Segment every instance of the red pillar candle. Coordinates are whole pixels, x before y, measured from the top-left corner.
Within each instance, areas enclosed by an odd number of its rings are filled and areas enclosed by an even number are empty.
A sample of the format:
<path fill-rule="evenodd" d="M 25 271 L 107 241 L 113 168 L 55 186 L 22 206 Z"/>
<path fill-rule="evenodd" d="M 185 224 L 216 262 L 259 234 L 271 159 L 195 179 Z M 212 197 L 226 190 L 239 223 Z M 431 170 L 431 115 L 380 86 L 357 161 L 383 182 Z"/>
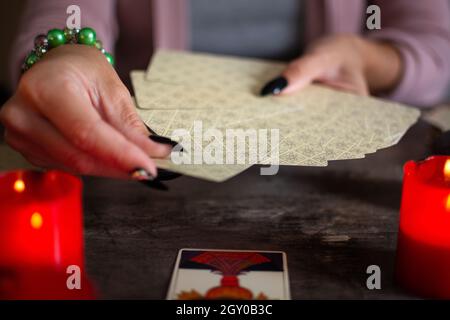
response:
<path fill-rule="evenodd" d="M 425 297 L 450 299 L 450 157 L 440 156 L 434 156 L 420 162 L 409 161 L 404 168 L 404 177 L 397 250 L 396 278 L 401 285 L 410 291 Z"/>
<path fill-rule="evenodd" d="M 7 288 L 6 298 L 68 298 L 72 297 L 81 298 L 84 292 L 67 290 L 66 280 L 69 275 L 66 272 L 68 266 L 75 265 L 81 269 L 84 277 L 84 265 L 82 223 L 82 211 L 81 196 L 82 184 L 79 179 L 69 174 L 57 171 L 49 171 L 45 173 L 33 171 L 14 171 L 0 174 L 0 285 Z"/>

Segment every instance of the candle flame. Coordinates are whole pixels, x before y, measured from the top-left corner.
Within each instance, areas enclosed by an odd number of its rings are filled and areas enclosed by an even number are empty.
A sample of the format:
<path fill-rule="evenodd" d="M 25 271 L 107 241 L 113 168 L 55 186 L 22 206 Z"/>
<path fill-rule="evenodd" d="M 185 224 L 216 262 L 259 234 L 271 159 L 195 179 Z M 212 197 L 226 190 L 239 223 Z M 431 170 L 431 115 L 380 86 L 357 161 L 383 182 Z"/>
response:
<path fill-rule="evenodd" d="M 25 189 L 25 184 L 23 180 L 19 179 L 14 182 L 14 186 L 13 187 L 16 192 L 20 193 L 24 191 Z"/>
<path fill-rule="evenodd" d="M 444 166 L 444 174 L 445 180 L 450 180 L 450 159 L 446 160 L 446 162 Z"/>
<path fill-rule="evenodd" d="M 43 221 L 42 215 L 38 212 L 34 212 L 31 216 L 30 221 L 31 226 L 35 229 L 39 229 L 42 227 Z"/>

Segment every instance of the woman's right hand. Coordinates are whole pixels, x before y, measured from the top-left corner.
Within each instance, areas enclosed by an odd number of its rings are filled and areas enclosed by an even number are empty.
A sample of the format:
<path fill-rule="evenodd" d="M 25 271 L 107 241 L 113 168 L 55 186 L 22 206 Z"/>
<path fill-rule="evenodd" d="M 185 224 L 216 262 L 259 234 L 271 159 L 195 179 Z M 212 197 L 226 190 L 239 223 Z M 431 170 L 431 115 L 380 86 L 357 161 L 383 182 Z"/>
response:
<path fill-rule="evenodd" d="M 5 127 L 5 139 L 8 144 L 19 152 L 32 164 L 42 167 L 62 169 L 73 173 L 126 178 L 134 170 L 138 168 L 143 169 L 156 178 L 157 172 L 156 166 L 150 157 L 166 157 L 171 151 L 171 146 L 155 143 L 148 138 L 149 133 L 135 111 L 132 99 L 127 89 L 102 53 L 94 48 L 82 45 L 66 45 L 51 50 L 44 57 L 22 76 L 16 92 L 10 100 L 1 108 L 0 119 Z"/>

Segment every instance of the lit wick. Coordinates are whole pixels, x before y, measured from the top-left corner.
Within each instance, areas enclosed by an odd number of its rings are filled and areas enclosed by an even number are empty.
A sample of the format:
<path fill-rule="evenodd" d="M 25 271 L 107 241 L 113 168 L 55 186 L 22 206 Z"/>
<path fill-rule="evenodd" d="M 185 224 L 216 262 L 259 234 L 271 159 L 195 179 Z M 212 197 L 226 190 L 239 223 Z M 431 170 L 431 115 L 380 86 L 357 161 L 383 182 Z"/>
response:
<path fill-rule="evenodd" d="M 445 181 L 450 181 L 450 159 L 447 159 L 445 164 L 444 167 L 444 177 Z M 446 209 L 449 213 L 450 211 L 450 193 L 447 197 L 446 205 Z"/>
<path fill-rule="evenodd" d="M 16 192 L 20 193 L 24 191 L 25 189 L 25 184 L 23 180 L 19 179 L 14 182 L 14 186 L 13 187 Z"/>
<path fill-rule="evenodd" d="M 444 166 L 444 176 L 446 181 L 450 180 L 450 159 L 446 160 L 446 162 Z"/>
<path fill-rule="evenodd" d="M 42 215 L 38 212 L 34 212 L 31 216 L 30 221 L 31 226 L 35 229 L 39 229 L 42 227 L 43 221 Z"/>

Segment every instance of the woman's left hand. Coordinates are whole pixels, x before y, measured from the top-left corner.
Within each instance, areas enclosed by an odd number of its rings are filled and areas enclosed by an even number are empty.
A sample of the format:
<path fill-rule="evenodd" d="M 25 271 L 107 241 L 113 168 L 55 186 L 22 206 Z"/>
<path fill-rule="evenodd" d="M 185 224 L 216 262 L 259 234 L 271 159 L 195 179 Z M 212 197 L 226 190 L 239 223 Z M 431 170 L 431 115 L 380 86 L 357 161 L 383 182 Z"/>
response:
<path fill-rule="evenodd" d="M 392 90 L 398 82 L 401 74 L 401 59 L 397 50 L 391 44 L 372 41 L 354 35 L 335 35 L 321 39 L 309 46 L 304 55 L 288 64 L 281 76 L 269 82 L 261 91 L 261 95 L 274 94 L 287 94 L 297 91 L 314 82 L 320 83 L 340 90 L 362 95 Z"/>

